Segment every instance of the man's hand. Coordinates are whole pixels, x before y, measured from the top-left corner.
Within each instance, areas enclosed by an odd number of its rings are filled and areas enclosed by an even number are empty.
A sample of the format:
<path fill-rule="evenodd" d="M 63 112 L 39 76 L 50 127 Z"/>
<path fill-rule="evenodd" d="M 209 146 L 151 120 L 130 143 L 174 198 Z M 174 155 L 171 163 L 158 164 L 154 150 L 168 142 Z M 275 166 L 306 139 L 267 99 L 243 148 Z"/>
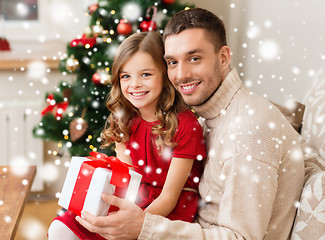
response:
<path fill-rule="evenodd" d="M 137 239 L 141 231 L 143 222 L 144 222 L 145 212 L 135 204 L 130 202 L 127 200 L 119 198 L 115 196 L 104 193 L 102 197 L 103 200 L 111 205 L 119 207 L 119 211 L 111 213 L 107 216 L 101 216 L 97 217 L 85 211 L 82 211 L 83 218 L 77 216 L 76 219 L 79 223 L 91 232 L 97 233 L 103 237 L 110 240 L 124 240 Z"/>

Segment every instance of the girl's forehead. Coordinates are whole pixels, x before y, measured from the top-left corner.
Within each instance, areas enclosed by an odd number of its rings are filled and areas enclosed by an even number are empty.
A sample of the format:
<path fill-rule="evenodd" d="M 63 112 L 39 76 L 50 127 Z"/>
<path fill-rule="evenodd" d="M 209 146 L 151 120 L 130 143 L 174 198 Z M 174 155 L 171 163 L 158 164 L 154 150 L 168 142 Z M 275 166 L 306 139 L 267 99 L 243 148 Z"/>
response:
<path fill-rule="evenodd" d="M 158 69 L 158 67 L 156 63 L 150 54 L 145 52 L 138 52 L 133 55 L 124 63 L 123 64 L 120 69 L 120 72 L 127 71 L 131 71 L 135 72 L 140 71 L 146 69 Z"/>

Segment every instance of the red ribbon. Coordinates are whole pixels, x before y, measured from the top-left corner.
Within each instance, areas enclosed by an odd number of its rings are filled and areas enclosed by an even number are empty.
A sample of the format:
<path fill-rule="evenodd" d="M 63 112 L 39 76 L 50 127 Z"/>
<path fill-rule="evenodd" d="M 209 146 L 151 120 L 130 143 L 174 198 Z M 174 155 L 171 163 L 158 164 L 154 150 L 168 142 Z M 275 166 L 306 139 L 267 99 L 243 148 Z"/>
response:
<path fill-rule="evenodd" d="M 112 174 L 111 178 L 110 183 L 116 186 L 115 190 L 114 195 L 121 197 L 125 197 L 125 194 L 129 184 L 130 179 L 129 168 L 133 166 L 122 162 L 118 158 L 110 156 L 110 157 L 105 154 L 101 153 L 94 152 L 90 152 L 90 156 L 86 157 L 92 161 L 85 161 L 83 162 L 79 171 L 78 176 L 68 208 L 71 211 L 80 216 L 80 213 L 83 208 L 84 203 L 91 180 L 95 169 L 99 167 L 104 168 L 108 168 L 112 170 Z M 119 210 L 115 207 L 110 205 L 109 212 Z"/>
<path fill-rule="evenodd" d="M 79 45 L 86 46 L 84 45 L 89 44 L 89 48 L 90 47 L 92 48 L 96 43 L 96 37 L 89 38 L 85 35 L 87 34 L 83 34 L 81 39 L 73 39 L 70 43 L 70 47 L 75 47 Z"/>
<path fill-rule="evenodd" d="M 47 97 L 47 101 L 48 105 L 44 110 L 43 108 L 42 113 L 41 111 L 42 116 L 49 112 L 52 112 L 56 107 L 56 111 L 55 116 L 61 118 L 63 113 L 68 107 L 68 103 L 67 101 L 59 103 L 56 103 L 55 99 L 54 101 L 54 97 L 53 94 L 51 94 Z"/>

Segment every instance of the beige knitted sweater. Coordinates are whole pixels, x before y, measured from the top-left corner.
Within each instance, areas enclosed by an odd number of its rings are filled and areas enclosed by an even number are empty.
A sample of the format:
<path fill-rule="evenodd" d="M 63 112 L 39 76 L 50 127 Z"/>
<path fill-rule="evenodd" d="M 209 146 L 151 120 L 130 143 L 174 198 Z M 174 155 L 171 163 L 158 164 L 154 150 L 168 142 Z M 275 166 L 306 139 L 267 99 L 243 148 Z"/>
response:
<path fill-rule="evenodd" d="M 207 144 L 208 154 L 203 175 L 200 181 L 199 189 L 202 200 L 196 223 L 189 223 L 178 221 L 171 221 L 163 217 L 147 213 L 139 239 L 165 240 L 170 239 L 198 240 L 202 239 L 213 240 L 239 239 L 254 240 L 266 239 L 273 240 L 288 240 L 304 179 L 304 166 L 299 139 L 299 135 L 291 126 L 277 109 L 266 100 L 251 92 L 244 86 L 235 69 L 233 69 L 227 76 L 218 90 L 207 103 L 194 109 L 203 119 L 203 128 Z"/>

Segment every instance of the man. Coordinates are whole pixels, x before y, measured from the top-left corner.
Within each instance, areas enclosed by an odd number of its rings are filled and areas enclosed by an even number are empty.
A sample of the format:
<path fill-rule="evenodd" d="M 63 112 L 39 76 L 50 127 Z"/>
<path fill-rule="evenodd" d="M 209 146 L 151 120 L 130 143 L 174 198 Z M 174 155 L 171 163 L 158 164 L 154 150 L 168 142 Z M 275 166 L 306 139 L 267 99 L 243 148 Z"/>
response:
<path fill-rule="evenodd" d="M 190 106 L 201 116 L 208 152 L 203 175 L 200 181 L 199 189 L 202 200 L 196 223 L 187 223 L 180 221 L 171 221 L 163 217 L 145 213 L 135 205 L 111 195 L 103 195 L 104 200 L 119 207 L 120 211 L 107 217 L 94 217 L 85 212 L 83 218 L 76 218 L 80 223 L 91 231 L 96 232 L 108 239 L 197 239 L 261 239 L 284 240 L 289 238 L 296 211 L 295 204 L 301 193 L 304 177 L 304 166 L 299 141 L 299 136 L 276 108 L 266 100 L 252 93 L 244 86 L 235 69 L 230 68 L 231 53 L 226 41 L 226 35 L 222 21 L 208 10 L 196 8 L 175 14 L 167 25 L 164 33 L 165 55 L 170 80 L 182 96 L 186 104 Z"/>

